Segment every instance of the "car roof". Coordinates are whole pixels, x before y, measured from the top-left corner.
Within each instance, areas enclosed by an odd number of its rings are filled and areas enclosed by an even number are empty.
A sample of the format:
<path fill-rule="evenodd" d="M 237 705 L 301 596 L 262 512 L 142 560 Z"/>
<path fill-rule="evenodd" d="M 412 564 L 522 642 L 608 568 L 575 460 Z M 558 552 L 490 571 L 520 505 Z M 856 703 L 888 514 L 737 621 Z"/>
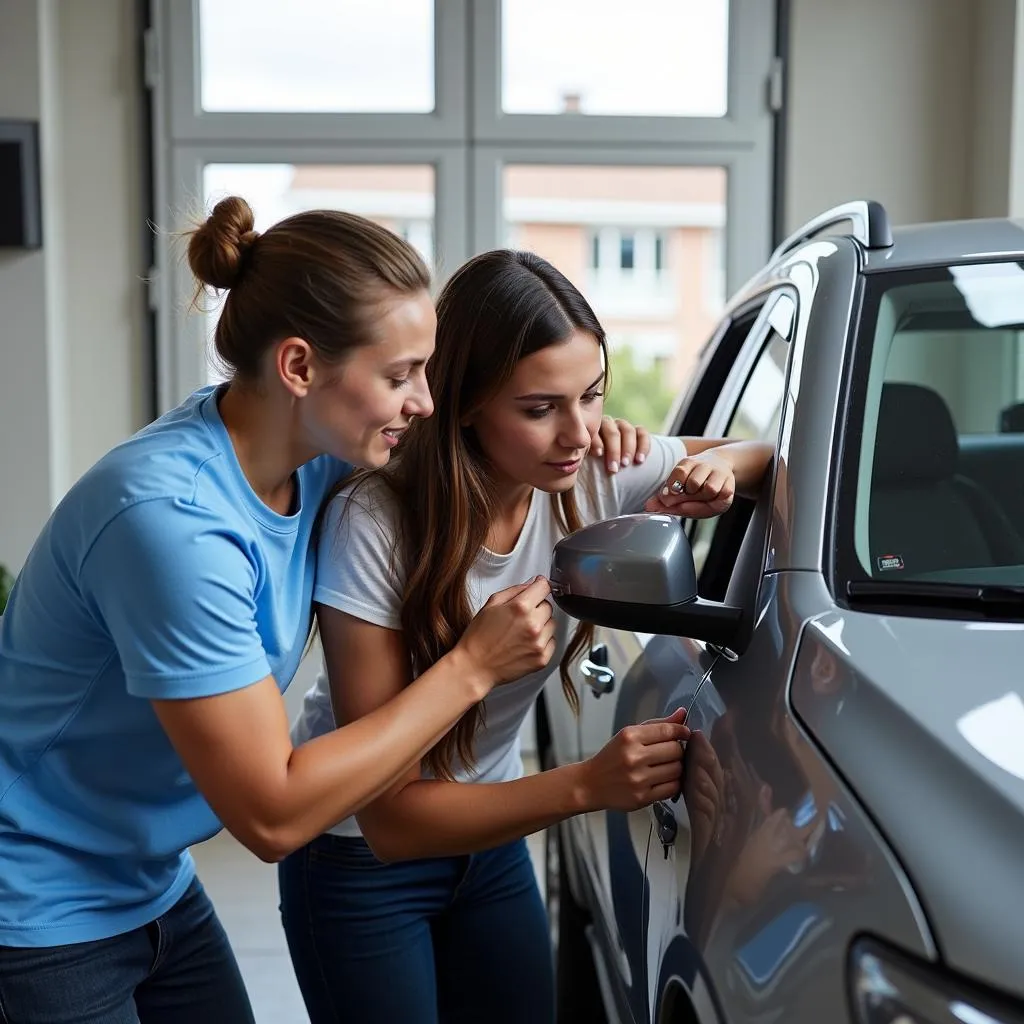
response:
<path fill-rule="evenodd" d="M 863 257 L 861 265 L 865 273 L 870 273 L 980 261 L 1024 259 L 1024 220 L 997 218 L 940 222 L 892 228 L 886 207 L 874 200 L 853 200 L 823 212 L 796 230 L 775 249 L 766 270 L 798 254 L 805 245 L 825 239 L 845 238 L 857 245 Z"/>
<path fill-rule="evenodd" d="M 1024 220 L 994 218 L 911 225 L 892 229 L 892 245 L 884 248 L 865 248 L 865 273 L 989 260 L 1024 259 Z"/>

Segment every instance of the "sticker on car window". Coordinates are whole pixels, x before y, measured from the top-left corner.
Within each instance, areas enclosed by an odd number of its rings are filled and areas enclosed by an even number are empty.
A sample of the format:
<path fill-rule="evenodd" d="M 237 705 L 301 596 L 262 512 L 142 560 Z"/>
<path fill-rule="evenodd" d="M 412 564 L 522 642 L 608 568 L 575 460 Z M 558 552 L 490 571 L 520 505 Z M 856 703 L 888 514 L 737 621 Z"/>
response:
<path fill-rule="evenodd" d="M 904 561 L 901 555 L 887 554 L 878 557 L 877 562 L 879 571 L 896 570 L 901 570 L 905 568 Z"/>

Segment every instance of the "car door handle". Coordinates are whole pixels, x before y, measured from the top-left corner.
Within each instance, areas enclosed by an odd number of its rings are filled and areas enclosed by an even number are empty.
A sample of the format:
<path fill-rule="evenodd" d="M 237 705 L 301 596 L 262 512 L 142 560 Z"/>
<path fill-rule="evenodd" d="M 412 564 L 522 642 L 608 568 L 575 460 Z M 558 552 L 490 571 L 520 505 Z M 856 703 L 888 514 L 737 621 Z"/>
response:
<path fill-rule="evenodd" d="M 668 853 L 668 847 L 674 845 L 678 830 L 677 820 L 674 811 L 663 802 L 659 801 L 652 804 L 652 811 L 655 821 L 655 827 L 659 840 L 664 848 L 666 857 Z"/>
<path fill-rule="evenodd" d="M 607 664 L 607 650 L 604 645 L 600 645 L 590 651 L 590 655 L 580 663 L 580 671 L 585 682 L 597 697 L 613 692 L 615 684 L 615 673 Z"/>

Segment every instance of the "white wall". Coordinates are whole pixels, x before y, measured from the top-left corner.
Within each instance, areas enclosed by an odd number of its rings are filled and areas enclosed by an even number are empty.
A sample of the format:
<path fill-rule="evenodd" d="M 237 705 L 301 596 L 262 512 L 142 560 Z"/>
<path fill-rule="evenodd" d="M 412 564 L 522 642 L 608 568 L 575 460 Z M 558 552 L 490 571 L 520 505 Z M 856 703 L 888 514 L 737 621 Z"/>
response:
<path fill-rule="evenodd" d="M 138 120 L 140 102 L 135 15 L 132 0 L 60 0 L 61 78 L 64 214 L 70 400 L 71 442 L 69 455 L 71 478 L 76 479 L 106 451 L 148 421 L 150 358 L 144 333 L 143 176 L 143 155 Z"/>
<path fill-rule="evenodd" d="M 973 52 L 974 72 L 974 89 L 970 114 L 968 182 L 968 203 L 970 217 L 1006 216 L 1010 210 L 1011 151 L 1016 13 L 1016 0 L 973 0 L 976 17 Z"/>
<path fill-rule="evenodd" d="M 1008 90 L 1013 54 L 1006 27 L 1013 24 L 1015 0 L 792 0 L 786 200 L 786 229 L 791 230 L 819 211 L 851 198 L 876 198 L 885 204 L 895 224 L 974 215 L 972 211 L 1006 213 L 1006 189 Z"/>
<path fill-rule="evenodd" d="M 138 97 L 133 3 L 129 0 L 4 0 L 0 5 L 0 117 L 21 117 L 41 120 L 43 173 L 44 248 L 33 252 L 0 250 L 0 542 L 0 561 L 16 571 L 48 514 L 72 482 L 108 448 L 131 433 L 148 417 L 147 355 L 144 348 L 140 201 L 141 143 L 136 120 Z"/>
<path fill-rule="evenodd" d="M 49 509 L 57 481 L 50 478 L 58 463 L 51 451 L 55 438 L 51 426 L 52 403 L 49 379 L 53 291 L 48 286 L 48 249 L 31 251 L 0 250 L 0 407 L 2 418 L 0 434 L 0 561 L 17 569 Z M 53 28 L 42 19 L 44 5 L 32 0 L 8 0 L 0 5 L 0 116 L 39 120 L 52 97 L 44 94 L 43 68 L 44 34 Z"/>

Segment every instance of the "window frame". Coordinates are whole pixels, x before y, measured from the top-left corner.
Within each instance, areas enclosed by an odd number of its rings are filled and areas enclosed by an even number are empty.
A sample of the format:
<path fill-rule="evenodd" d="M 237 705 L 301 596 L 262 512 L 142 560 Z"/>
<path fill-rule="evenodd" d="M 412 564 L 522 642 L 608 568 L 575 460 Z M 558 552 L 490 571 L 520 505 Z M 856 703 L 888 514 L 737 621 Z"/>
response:
<path fill-rule="evenodd" d="M 472 115 L 476 137 L 483 142 L 552 143 L 598 143 L 613 140 L 621 144 L 711 146 L 746 148 L 757 143 L 759 130 L 771 128 L 762 123 L 764 72 L 763 56 L 765 40 L 774 40 L 776 16 L 775 5 L 761 0 L 729 0 L 729 38 L 727 60 L 727 113 L 720 117 L 694 117 L 589 115 L 567 118 L 552 115 L 507 113 L 501 109 L 501 0 L 474 0 L 472 38 L 475 57 L 473 72 L 474 101 Z"/>
<path fill-rule="evenodd" d="M 431 113 L 261 113 L 200 110 L 198 0 L 149 0 L 150 17 L 145 43 L 153 149 L 154 204 L 157 233 L 149 279 L 150 307 L 156 322 L 157 413 L 170 409 L 206 380 L 202 317 L 186 316 L 192 287 L 175 233 L 186 226 L 186 217 L 202 213 L 202 166 L 207 163 L 431 163 L 435 174 L 435 281 L 438 288 L 448 273 L 474 253 L 503 245 L 501 168 L 512 163 L 570 166 L 722 166 L 726 173 L 725 278 L 727 295 L 759 270 L 771 252 L 775 117 L 766 86 L 778 73 L 775 36 L 776 4 L 757 0 L 729 0 L 728 109 L 724 117 L 655 117 L 526 115 L 501 112 L 500 0 L 435 0 L 435 110 Z"/>
<path fill-rule="evenodd" d="M 786 409 L 785 400 L 794 357 L 793 340 L 799 317 L 799 299 L 795 287 L 775 285 L 767 295 L 760 296 L 758 310 L 720 391 L 705 432 L 711 436 L 726 436 L 755 370 L 775 337 L 787 345 L 788 351 L 782 387 L 782 399 L 776 445 L 781 435 Z M 698 569 L 698 590 L 703 598 L 723 601 L 752 514 L 755 502 L 738 497 L 729 511 L 714 521 L 708 555 Z M 773 322 L 779 301 L 791 301 L 793 308 L 786 333 L 782 333 Z M 698 532 L 708 520 L 692 520 L 686 528 L 691 549 Z M 752 304 L 748 304 L 743 312 L 748 316 Z"/>
<path fill-rule="evenodd" d="M 453 270 L 468 257 L 463 218 L 459 217 L 459 206 L 466 189 L 465 165 L 454 152 L 434 146 L 410 145 L 397 150 L 382 146 L 337 147 L 288 145 L 271 151 L 264 145 L 226 144 L 176 147 L 171 163 L 174 195 L 194 209 L 201 209 L 203 169 L 207 164 L 226 163 L 252 164 L 269 163 L 329 165 L 428 165 L 433 168 L 435 196 L 434 221 L 434 267 L 436 279 Z M 188 309 L 194 286 L 186 263 L 182 258 L 168 261 L 168 272 L 162 276 L 166 296 L 160 307 L 164 315 L 164 339 L 173 334 L 174 344 L 161 344 L 158 389 L 161 410 L 170 408 L 206 379 L 205 319 L 199 315 L 173 317 L 173 312 Z"/>
<path fill-rule="evenodd" d="M 726 249 L 725 273 L 728 291 L 749 279 L 763 266 L 768 254 L 766 246 L 759 250 L 756 239 L 769 237 L 770 230 L 771 181 L 761 173 L 757 153 L 719 149 L 685 150 L 651 147 L 639 148 L 548 146 L 479 145 L 473 155 L 473 226 L 471 241 L 474 253 L 501 246 L 504 235 L 502 200 L 502 174 L 506 165 L 546 166 L 699 167 L 722 167 L 726 174 L 726 223 L 722 230 Z"/>
<path fill-rule="evenodd" d="M 468 0 L 435 0 L 434 66 L 435 78 L 434 112 L 395 113 L 206 111 L 202 109 L 199 24 L 199 0 L 154 0 L 160 10 L 166 41 L 166 58 L 174 63 L 167 87 L 168 129 L 175 141 L 197 143 L 253 143 L 264 139 L 308 144 L 341 141 L 368 143 L 402 140 L 413 142 L 456 142 L 462 139 L 467 112 L 467 96 L 461 65 L 466 50 Z"/>

